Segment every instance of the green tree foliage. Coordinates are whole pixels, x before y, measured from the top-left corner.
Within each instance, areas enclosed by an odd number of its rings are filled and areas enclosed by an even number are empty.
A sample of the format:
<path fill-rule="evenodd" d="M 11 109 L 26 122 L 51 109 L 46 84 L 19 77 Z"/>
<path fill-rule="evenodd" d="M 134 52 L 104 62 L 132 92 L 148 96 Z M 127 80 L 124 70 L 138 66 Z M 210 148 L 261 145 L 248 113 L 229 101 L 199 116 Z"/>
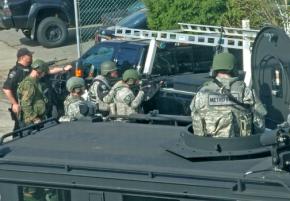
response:
<path fill-rule="evenodd" d="M 240 27 L 241 25 L 241 20 L 244 19 L 249 19 L 252 27 L 258 28 L 266 24 L 278 25 L 281 23 L 281 19 L 279 17 L 277 8 L 275 4 L 275 1 L 271 0 L 227 0 L 227 10 L 221 17 L 223 24 L 226 26 Z"/>
<path fill-rule="evenodd" d="M 150 10 L 149 15 L 148 23 L 150 28 L 162 30 L 163 29 L 170 29 L 178 27 L 177 23 L 179 22 L 196 23 L 203 24 L 207 23 L 217 25 L 215 24 L 220 24 L 221 20 L 220 15 L 224 13 L 227 10 L 224 0 L 164 0 L 144 0 L 145 4 L 148 8 Z"/>
<path fill-rule="evenodd" d="M 266 24 L 281 25 L 281 18 L 275 3 L 280 0 L 143 0 L 150 12 L 148 22 L 150 28 L 157 30 L 173 29 L 178 27 L 177 23 L 182 22 L 200 24 L 229 26 L 236 27 L 241 27 L 241 19 L 249 19 L 251 23 L 251 27 L 258 28 Z"/>

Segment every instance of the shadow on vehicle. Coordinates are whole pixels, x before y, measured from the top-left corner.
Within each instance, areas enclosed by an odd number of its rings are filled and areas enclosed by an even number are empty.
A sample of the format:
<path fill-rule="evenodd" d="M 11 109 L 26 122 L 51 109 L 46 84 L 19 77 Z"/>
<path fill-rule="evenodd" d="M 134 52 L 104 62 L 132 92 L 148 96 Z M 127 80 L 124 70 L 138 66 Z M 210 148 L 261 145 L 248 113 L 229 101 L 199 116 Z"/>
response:
<path fill-rule="evenodd" d="M 147 29 L 147 14 L 148 10 L 145 8 L 143 8 L 129 15 L 122 19 L 117 23 L 116 22 L 115 26 L 110 26 L 100 27 L 95 37 L 96 38 L 96 42 L 98 42 L 105 39 L 110 39 L 114 38 L 115 28 L 116 26 L 123 27 L 139 29 Z"/>

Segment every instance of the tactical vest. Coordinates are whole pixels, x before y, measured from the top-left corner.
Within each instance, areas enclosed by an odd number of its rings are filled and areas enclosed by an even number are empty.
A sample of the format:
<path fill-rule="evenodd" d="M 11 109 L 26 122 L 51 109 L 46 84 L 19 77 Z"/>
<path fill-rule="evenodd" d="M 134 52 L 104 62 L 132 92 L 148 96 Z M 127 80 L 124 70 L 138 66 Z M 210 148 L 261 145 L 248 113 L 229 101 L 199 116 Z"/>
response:
<path fill-rule="evenodd" d="M 18 96 L 21 107 L 24 107 L 23 104 L 23 96 L 25 93 L 25 88 L 27 88 L 27 86 L 32 89 L 34 89 L 34 95 L 30 97 L 31 105 L 32 112 L 36 113 L 37 117 L 43 119 L 45 118 L 46 113 L 46 100 L 42 92 L 41 86 L 37 80 L 28 76 L 20 83 L 18 88 L 17 91 Z M 32 117 L 27 116 L 22 110 L 21 115 L 21 120 L 25 122 L 25 124 L 29 124 L 32 123 L 33 119 L 30 118 Z M 25 108 L 23 108 L 24 111 Z"/>
<path fill-rule="evenodd" d="M 221 88 L 217 84 L 212 81 L 205 84 L 200 90 L 194 99 L 192 115 L 193 121 L 193 128 L 195 134 L 204 136 L 223 137 L 246 136 L 252 134 L 252 114 L 250 110 L 230 100 L 230 99 L 227 95 L 223 94 Z M 246 86 L 244 82 L 236 79 L 231 79 L 231 81 L 224 79 L 219 80 L 226 88 L 230 90 L 231 94 L 239 101 L 243 103 Z"/>
<path fill-rule="evenodd" d="M 79 113 L 79 108 L 77 107 L 75 107 L 77 109 L 73 109 L 71 108 L 75 108 L 70 106 L 73 104 L 77 104 L 76 105 L 83 101 L 84 101 L 82 97 L 74 96 L 70 95 L 68 96 L 67 96 L 64 102 L 64 106 L 65 116 L 69 116 L 73 117 L 76 115 L 73 115 Z M 71 111 L 71 110 L 75 110 L 76 111 Z"/>
<path fill-rule="evenodd" d="M 82 118 L 85 116 L 93 116 L 96 112 L 96 108 L 95 104 L 91 103 L 90 101 L 86 101 L 81 97 L 69 95 L 67 97 L 64 102 L 65 116 L 61 117 L 61 121 L 65 119 L 74 120 Z M 86 105 L 86 106 L 88 110 L 86 114 L 82 114 L 80 109 L 80 105 Z"/>
<path fill-rule="evenodd" d="M 128 115 L 132 114 L 137 113 L 136 109 L 132 108 L 130 104 L 131 104 L 132 100 L 136 99 L 133 93 L 127 84 L 123 83 L 123 81 L 118 81 L 114 86 L 112 90 L 114 90 L 114 94 L 113 99 L 116 106 L 116 114 L 119 115 Z"/>
<path fill-rule="evenodd" d="M 108 94 L 111 88 L 108 82 L 104 76 L 98 75 L 93 81 L 92 85 L 89 90 L 89 101 L 93 102 L 93 103 L 97 104 L 100 111 L 110 111 L 110 105 L 107 104 L 102 101 L 100 97 L 101 95 L 97 93 L 103 93 L 102 95 L 104 95 Z M 100 92 L 99 90 L 100 88 Z"/>

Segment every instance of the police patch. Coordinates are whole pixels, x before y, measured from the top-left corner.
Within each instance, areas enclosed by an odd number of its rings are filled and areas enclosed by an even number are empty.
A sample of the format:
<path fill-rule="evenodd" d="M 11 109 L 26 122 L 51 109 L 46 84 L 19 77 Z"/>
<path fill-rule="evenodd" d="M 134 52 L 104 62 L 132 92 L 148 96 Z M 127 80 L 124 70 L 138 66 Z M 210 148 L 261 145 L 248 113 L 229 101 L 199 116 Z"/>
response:
<path fill-rule="evenodd" d="M 209 94 L 208 99 L 208 105 L 211 106 L 221 106 L 232 105 L 237 104 L 231 101 L 230 100 L 228 96 L 223 94 Z M 237 94 L 232 94 L 235 98 L 239 100 L 239 95 Z"/>
<path fill-rule="evenodd" d="M 128 105 L 130 105 L 134 98 L 134 96 L 132 95 L 128 95 L 124 98 L 124 102 Z"/>
<path fill-rule="evenodd" d="M 8 74 L 8 78 L 11 79 L 15 77 L 16 75 L 16 71 L 12 71 Z"/>
<path fill-rule="evenodd" d="M 102 84 L 101 87 L 104 91 L 105 90 L 107 89 L 106 85 Z"/>

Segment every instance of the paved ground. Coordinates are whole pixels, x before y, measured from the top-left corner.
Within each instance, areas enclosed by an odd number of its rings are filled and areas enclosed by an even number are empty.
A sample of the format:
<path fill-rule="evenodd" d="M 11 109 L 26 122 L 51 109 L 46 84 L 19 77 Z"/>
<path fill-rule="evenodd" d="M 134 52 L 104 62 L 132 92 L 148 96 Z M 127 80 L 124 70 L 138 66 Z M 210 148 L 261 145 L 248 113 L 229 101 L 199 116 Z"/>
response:
<path fill-rule="evenodd" d="M 51 49 L 44 48 L 37 43 L 37 42 L 26 39 L 22 34 L 21 31 L 17 32 L 14 30 L 2 30 L 0 33 L 0 87 L 2 90 L 3 83 L 7 76 L 8 70 L 15 64 L 16 60 L 16 55 L 17 49 L 22 47 L 26 47 L 34 52 L 34 59 L 38 58 L 43 60 L 48 61 L 55 59 L 60 59 L 67 58 L 67 61 L 71 61 L 77 59 L 77 48 L 75 42 L 74 30 L 70 30 L 70 37 L 67 45 L 57 48 L 49 48 Z M 10 120 L 10 116 L 7 110 L 9 105 L 1 89 L 0 92 L 0 135 L 11 131 L 13 124 L 12 120 Z"/>

